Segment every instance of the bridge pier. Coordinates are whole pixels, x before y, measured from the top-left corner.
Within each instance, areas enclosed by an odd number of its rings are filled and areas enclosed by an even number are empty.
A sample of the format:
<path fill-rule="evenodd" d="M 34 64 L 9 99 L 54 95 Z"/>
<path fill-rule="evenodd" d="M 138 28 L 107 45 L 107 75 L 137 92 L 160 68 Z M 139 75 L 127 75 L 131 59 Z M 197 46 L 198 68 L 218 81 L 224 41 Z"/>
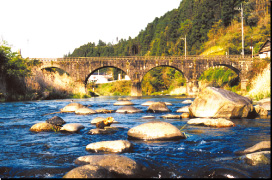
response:
<path fill-rule="evenodd" d="M 196 80 L 187 80 L 186 83 L 186 91 L 187 95 L 193 95 L 197 94 L 199 90 L 198 81 Z"/>
<path fill-rule="evenodd" d="M 137 81 L 131 81 L 131 96 L 142 96 L 142 93 L 141 82 L 140 82 L 136 80 Z"/>
<path fill-rule="evenodd" d="M 246 91 L 247 89 L 248 81 L 250 80 L 246 79 L 241 79 L 241 89 L 242 91 Z"/>

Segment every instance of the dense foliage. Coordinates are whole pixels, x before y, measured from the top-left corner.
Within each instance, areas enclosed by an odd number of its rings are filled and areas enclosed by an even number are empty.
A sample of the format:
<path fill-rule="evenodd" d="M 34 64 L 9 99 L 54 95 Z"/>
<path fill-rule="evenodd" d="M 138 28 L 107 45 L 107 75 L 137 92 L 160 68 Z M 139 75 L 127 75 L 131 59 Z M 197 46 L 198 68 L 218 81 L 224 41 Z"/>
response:
<path fill-rule="evenodd" d="M 12 52 L 10 47 L 4 44 L 0 46 L 0 75 L 2 79 L 6 82 L 6 87 L 7 91 L 6 96 L 5 94 L 7 100 L 11 100 L 18 99 L 18 96 L 22 96 L 25 95 L 26 91 L 26 85 L 24 81 L 24 78 L 28 77 L 30 74 L 30 70 L 27 66 L 27 60 L 22 58 L 19 53 L 13 52 Z"/>
<path fill-rule="evenodd" d="M 89 43 L 75 49 L 72 54 L 65 55 L 71 57 L 88 57 L 111 56 L 137 56 L 150 55 L 155 56 L 178 55 L 184 55 L 184 38 L 186 34 L 187 42 L 187 53 L 193 55 L 201 54 L 204 50 L 204 43 L 215 38 L 214 35 L 221 35 L 217 33 L 219 32 L 223 33 L 222 30 L 233 25 L 241 20 L 241 13 L 237 8 L 241 8 L 241 3 L 243 3 L 245 28 L 249 28 L 250 29 L 245 31 L 246 49 L 246 53 L 250 53 L 250 36 L 253 36 L 253 44 L 264 43 L 270 35 L 270 20 L 267 24 L 262 23 L 260 32 L 252 31 L 265 16 L 270 17 L 270 4 L 269 0 L 200 0 L 183 0 L 178 8 L 168 12 L 159 18 L 157 16 L 153 22 L 149 23 L 144 30 L 140 31 L 137 37 L 133 38 L 129 37 L 128 40 L 124 39 L 120 39 L 118 43 L 114 45 L 110 43 L 106 43 L 101 40 L 100 39 L 97 45 L 94 43 Z M 233 38 L 225 39 L 224 43 L 227 47 L 223 48 L 230 50 L 230 53 L 235 54 L 240 54 L 241 40 L 241 34 L 239 29 L 235 29 L 237 31 L 233 34 Z M 255 51 L 258 51 L 259 46 L 258 44 Z"/>

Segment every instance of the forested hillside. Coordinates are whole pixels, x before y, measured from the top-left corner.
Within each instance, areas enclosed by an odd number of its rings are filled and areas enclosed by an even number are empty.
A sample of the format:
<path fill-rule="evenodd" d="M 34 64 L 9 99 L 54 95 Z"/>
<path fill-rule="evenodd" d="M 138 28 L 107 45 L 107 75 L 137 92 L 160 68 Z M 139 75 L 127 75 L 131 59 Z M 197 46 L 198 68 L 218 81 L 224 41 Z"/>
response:
<path fill-rule="evenodd" d="M 260 45 L 265 42 L 270 35 L 270 0 L 186 0 L 182 0 L 179 7 L 168 12 L 160 17 L 156 17 L 153 22 L 149 23 L 144 30 L 140 31 L 136 38 L 120 39 L 117 44 L 106 43 L 100 40 L 97 45 L 92 42 L 81 46 L 65 56 L 74 57 L 87 57 L 110 56 L 142 56 L 146 55 L 155 56 L 180 55 L 184 55 L 184 40 L 185 34 L 187 41 L 187 55 L 198 55 L 215 45 L 215 47 L 231 54 L 241 54 L 241 13 L 238 9 L 243 3 L 244 17 L 245 39 L 245 54 L 250 54 L 250 45 L 256 46 L 254 51 L 258 52 Z M 222 39 L 219 38 L 229 32 L 229 36 Z"/>

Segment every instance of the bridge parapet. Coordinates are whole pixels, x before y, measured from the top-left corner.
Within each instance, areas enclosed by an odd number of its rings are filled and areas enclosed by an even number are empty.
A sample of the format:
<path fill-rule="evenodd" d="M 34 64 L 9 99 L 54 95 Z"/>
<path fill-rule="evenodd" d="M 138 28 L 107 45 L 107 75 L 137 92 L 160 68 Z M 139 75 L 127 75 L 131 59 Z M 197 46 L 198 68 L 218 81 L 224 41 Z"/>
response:
<path fill-rule="evenodd" d="M 123 56 L 103 57 L 75 57 L 55 58 L 32 58 L 29 60 L 34 60 L 34 59 L 47 62 L 50 61 L 74 62 L 79 61 L 97 61 L 104 60 L 111 61 L 126 60 L 130 61 L 131 60 L 186 60 L 204 60 L 202 59 L 210 60 L 220 60 L 245 61 L 251 61 L 252 59 L 253 58 L 249 55 L 247 56 L 235 55 L 192 55 L 188 56 L 140 56 Z"/>

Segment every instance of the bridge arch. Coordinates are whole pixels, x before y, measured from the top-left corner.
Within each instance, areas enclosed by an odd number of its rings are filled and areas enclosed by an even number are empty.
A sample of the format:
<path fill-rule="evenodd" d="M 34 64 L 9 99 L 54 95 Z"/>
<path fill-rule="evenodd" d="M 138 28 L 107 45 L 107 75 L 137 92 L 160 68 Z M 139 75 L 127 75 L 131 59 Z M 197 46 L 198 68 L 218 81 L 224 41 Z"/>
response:
<path fill-rule="evenodd" d="M 100 66 L 102 67 L 98 67 L 95 69 L 91 70 L 89 74 L 88 73 L 84 81 L 85 87 L 87 85 L 88 81 L 88 80 L 92 74 L 93 74 L 97 71 L 101 69 L 108 68 L 114 68 L 120 70 L 126 74 L 127 75 L 129 74 L 125 73 L 127 72 L 122 69 L 118 67 L 112 66 Z"/>

